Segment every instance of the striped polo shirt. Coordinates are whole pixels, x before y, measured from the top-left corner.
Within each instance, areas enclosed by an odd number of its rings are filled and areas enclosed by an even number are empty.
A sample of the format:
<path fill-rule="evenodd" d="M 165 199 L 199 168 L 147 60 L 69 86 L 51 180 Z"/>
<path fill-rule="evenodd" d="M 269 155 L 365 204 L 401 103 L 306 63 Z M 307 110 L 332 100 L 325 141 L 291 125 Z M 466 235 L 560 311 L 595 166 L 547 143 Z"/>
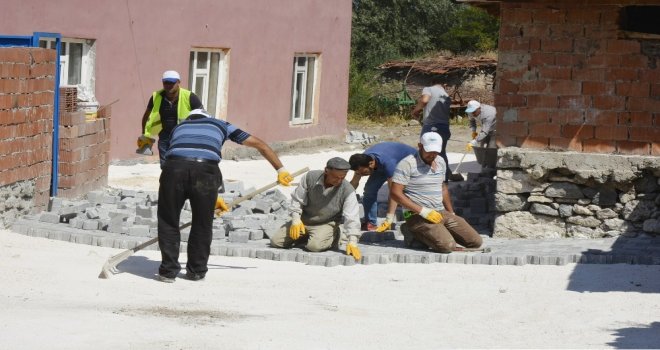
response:
<path fill-rule="evenodd" d="M 408 156 L 399 162 L 392 178 L 393 182 L 400 184 L 404 186 L 404 194 L 415 203 L 424 207 L 440 211 L 444 210 L 442 190 L 443 183 L 445 179 L 446 166 L 444 160 L 438 155 L 434 161 L 436 170 L 434 170 L 421 159 L 418 153 Z"/>
<path fill-rule="evenodd" d="M 171 136 L 170 146 L 166 154 L 166 158 L 172 156 L 200 158 L 219 162 L 221 159 L 221 150 L 224 142 L 228 139 L 236 143 L 241 144 L 250 136 L 250 134 L 225 121 L 213 118 L 202 118 L 192 120 L 188 118 L 173 128 Z"/>

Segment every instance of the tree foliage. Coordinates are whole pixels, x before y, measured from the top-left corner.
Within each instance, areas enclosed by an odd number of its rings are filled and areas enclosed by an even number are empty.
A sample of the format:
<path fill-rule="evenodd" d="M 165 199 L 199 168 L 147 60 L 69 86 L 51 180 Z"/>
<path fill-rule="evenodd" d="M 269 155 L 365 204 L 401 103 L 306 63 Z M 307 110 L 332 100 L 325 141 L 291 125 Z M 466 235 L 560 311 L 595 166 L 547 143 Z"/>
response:
<path fill-rule="evenodd" d="M 456 4 L 449 0 L 353 0 L 352 39 L 352 57 L 359 70 L 370 69 L 388 60 L 406 57 L 415 57 L 431 51 L 450 50 L 454 52 L 481 51 L 495 48 L 498 28 L 497 20 L 481 10 L 465 5 Z"/>

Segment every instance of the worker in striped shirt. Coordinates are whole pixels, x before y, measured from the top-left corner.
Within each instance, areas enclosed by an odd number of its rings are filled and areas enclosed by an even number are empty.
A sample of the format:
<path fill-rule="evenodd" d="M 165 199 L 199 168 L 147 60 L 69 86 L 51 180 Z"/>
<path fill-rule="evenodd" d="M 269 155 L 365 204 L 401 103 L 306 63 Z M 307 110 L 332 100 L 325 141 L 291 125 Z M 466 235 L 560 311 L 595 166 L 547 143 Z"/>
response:
<path fill-rule="evenodd" d="M 222 175 L 218 166 L 221 159 L 221 149 L 227 139 L 239 144 L 257 149 L 278 173 L 277 179 L 280 184 L 288 186 L 293 179 L 276 154 L 265 142 L 227 122 L 214 118 L 202 109 L 191 110 L 188 118 L 172 128 L 171 139 L 161 170 L 158 205 L 158 241 L 162 259 L 159 269 L 158 280 L 170 283 L 174 281 L 181 268 L 178 261 L 181 237 L 179 228 L 180 214 L 185 201 L 189 199 L 192 212 L 192 222 L 187 247 L 186 279 L 199 280 L 205 277 L 212 238 L 212 227 L 215 209 L 228 210 L 227 206 L 218 195 L 218 190 L 222 183 Z"/>
<path fill-rule="evenodd" d="M 442 202 L 447 202 L 449 195 L 445 181 L 446 164 L 440 156 L 443 143 L 442 137 L 436 132 L 427 132 L 422 135 L 418 144 L 418 152 L 402 159 L 398 164 L 393 175 L 390 196 L 407 210 L 403 216 L 408 218 L 401 228 L 407 248 L 411 247 L 414 240 L 421 242 L 424 246 L 441 253 L 449 253 L 453 251 L 457 243 L 467 248 L 479 248 L 482 243 L 482 237 L 464 219 L 450 211 L 446 210 Z"/>

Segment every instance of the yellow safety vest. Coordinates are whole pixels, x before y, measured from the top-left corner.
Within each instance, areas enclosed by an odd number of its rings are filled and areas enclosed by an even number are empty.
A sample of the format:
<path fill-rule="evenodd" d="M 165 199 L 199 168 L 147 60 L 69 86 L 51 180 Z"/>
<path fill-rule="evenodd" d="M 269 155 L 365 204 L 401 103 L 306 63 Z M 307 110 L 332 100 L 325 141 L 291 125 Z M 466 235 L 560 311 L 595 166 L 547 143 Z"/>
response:
<path fill-rule="evenodd" d="M 151 113 L 145 125 L 144 136 L 154 138 L 162 129 L 162 125 L 159 111 L 162 100 L 162 96 L 161 93 L 165 90 L 161 89 L 162 90 L 155 91 L 152 96 L 153 106 Z M 178 123 L 187 118 L 191 111 L 190 100 L 191 91 L 179 87 L 179 93 L 177 109 L 177 123 Z"/>

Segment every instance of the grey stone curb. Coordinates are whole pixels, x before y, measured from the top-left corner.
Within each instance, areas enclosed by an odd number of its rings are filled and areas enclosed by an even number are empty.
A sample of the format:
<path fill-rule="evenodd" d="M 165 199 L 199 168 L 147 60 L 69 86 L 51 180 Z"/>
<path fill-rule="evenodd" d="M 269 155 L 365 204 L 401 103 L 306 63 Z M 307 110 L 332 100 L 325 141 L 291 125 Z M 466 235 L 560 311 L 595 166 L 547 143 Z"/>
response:
<path fill-rule="evenodd" d="M 484 237 L 484 246 L 492 248 L 491 253 L 459 252 L 443 254 L 404 248 L 402 240 L 397 239 L 378 242 L 360 243 L 362 258 L 359 262 L 339 251 L 329 251 L 318 253 L 311 253 L 298 248 L 286 250 L 269 247 L 269 241 L 265 239 L 240 243 L 229 243 L 225 238 L 212 241 L 211 255 L 255 258 L 267 260 L 296 262 L 325 267 L 398 263 L 414 263 L 419 264 L 440 263 L 486 265 L 565 265 L 569 263 L 594 264 L 625 264 L 660 265 L 660 239 L 651 237 L 590 239 L 497 239 Z M 19 219 L 13 224 L 12 231 L 25 235 L 82 244 L 120 249 L 131 249 L 150 237 L 138 237 L 104 231 L 93 231 L 55 225 L 31 220 Z M 158 250 L 158 246 L 154 244 L 144 250 Z M 186 252 L 186 242 L 181 243 L 181 251 Z"/>

